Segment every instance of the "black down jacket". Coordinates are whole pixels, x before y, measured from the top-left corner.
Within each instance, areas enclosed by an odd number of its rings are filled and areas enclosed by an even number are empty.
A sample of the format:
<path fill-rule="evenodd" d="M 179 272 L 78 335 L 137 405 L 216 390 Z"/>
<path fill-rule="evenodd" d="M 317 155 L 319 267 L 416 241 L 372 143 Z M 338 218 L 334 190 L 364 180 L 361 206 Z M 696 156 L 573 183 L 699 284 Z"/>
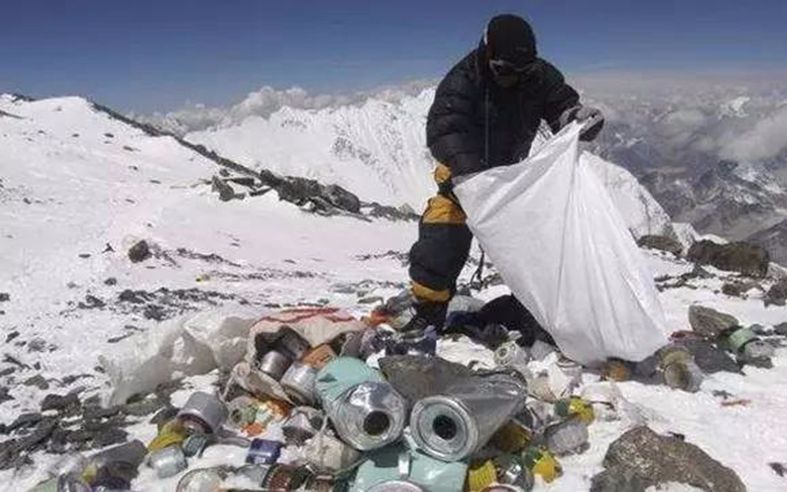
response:
<path fill-rule="evenodd" d="M 507 90 L 494 83 L 486 58 L 483 43 L 452 68 L 439 85 L 427 119 L 427 144 L 434 158 L 449 167 L 454 175 L 473 173 L 496 166 L 513 164 L 526 157 L 542 120 L 546 121 L 554 132 L 560 129 L 560 115 L 567 109 L 578 105 L 579 97 L 576 91 L 566 83 L 560 71 L 548 62 L 539 59 L 540 69 L 538 75 Z"/>

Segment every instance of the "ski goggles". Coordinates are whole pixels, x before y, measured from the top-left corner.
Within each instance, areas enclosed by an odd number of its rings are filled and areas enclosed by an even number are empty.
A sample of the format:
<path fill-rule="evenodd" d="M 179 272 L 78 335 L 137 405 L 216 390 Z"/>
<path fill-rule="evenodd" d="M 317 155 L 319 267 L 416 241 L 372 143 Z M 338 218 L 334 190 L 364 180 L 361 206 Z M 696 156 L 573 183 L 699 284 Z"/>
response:
<path fill-rule="evenodd" d="M 496 77 L 511 77 L 515 76 L 524 79 L 529 78 L 538 73 L 541 65 L 538 60 L 534 60 L 524 65 L 518 65 L 505 60 L 493 59 L 489 61 L 489 68 Z"/>

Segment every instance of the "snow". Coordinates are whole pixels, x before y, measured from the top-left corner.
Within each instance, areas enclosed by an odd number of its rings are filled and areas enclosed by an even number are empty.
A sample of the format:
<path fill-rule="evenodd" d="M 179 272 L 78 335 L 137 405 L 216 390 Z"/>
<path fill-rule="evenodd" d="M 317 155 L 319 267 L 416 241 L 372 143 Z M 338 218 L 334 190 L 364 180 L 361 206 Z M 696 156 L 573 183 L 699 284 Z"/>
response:
<path fill-rule="evenodd" d="M 405 203 L 420 211 L 426 200 L 435 193 L 436 187 L 431 177 L 434 161 L 426 148 L 424 125 L 435 91 L 429 88 L 414 96 L 402 95 L 393 102 L 372 98 L 359 105 L 347 105 L 315 110 L 282 108 L 267 116 L 251 116 L 236 124 L 228 124 L 186 135 L 186 140 L 201 144 L 250 167 L 265 167 L 284 175 L 301 176 L 341 185 L 365 200 L 398 206 Z M 601 178 L 626 220 L 630 230 L 637 236 L 648 234 L 665 234 L 669 229 L 670 218 L 644 187 L 625 169 L 587 152 L 585 157 L 590 166 Z M 533 145 L 534 151 L 542 141 Z"/>
<path fill-rule="evenodd" d="M 94 369 L 101 354 L 112 358 L 123 345 L 109 342 L 114 337 L 160 329 L 161 324 L 138 313 L 113 310 L 123 289 L 198 289 L 234 295 L 234 299 L 214 301 L 228 310 L 264 312 L 270 304 L 330 303 L 362 316 L 371 308 L 360 299 L 395 294 L 407 281 L 406 267 L 387 251 L 406 253 L 416 236 L 416 224 L 311 215 L 271 194 L 223 204 L 203 180 L 217 171 L 216 165 L 165 137 L 154 138 L 94 110 L 86 101 L 72 97 L 25 103 L 0 96 L 0 110 L 23 118 L 0 117 L 0 292 L 10 293 L 10 302 L 0 303 L 0 327 L 5 335 L 17 330 L 21 335 L 5 343 L 3 351 L 31 367 L 40 362 L 41 370 L 21 369 L 0 379 L 15 399 L 0 403 L 0 422 L 9 423 L 22 412 L 37 410 L 44 393 L 63 393 L 83 385 L 83 396 L 108 393 L 107 377 Z M 655 430 L 677 432 L 738 473 L 751 491 L 784 490 L 785 482 L 766 463 L 787 461 L 787 436 L 782 430 L 787 407 L 787 348 L 777 349 L 773 370 L 746 368 L 744 375 L 720 374 L 708 377 L 697 395 L 629 381 L 618 385 L 623 395 Z M 368 149 L 385 138 L 371 130 L 390 107 L 371 104 L 352 113 L 342 110 L 289 113 L 290 120 L 314 116 L 303 136 L 309 144 L 295 138 L 296 126 L 273 136 L 252 131 L 283 122 L 286 111 L 266 122 L 249 119 L 247 151 L 267 147 L 270 157 L 248 157 L 266 166 L 303 164 L 303 172 L 315 165 L 328 164 L 328 149 L 306 149 L 332 144 L 331 125 L 344 120 L 344 131 L 367 118 L 352 139 Z M 787 320 L 787 308 L 763 305 L 761 292 L 752 291 L 747 300 L 725 296 L 718 292 L 728 273 L 709 268 L 714 278 L 690 281 L 690 286 L 664 290 L 660 296 L 672 330 L 688 330 L 687 307 L 697 303 L 733 314 L 744 322 L 770 326 Z M 590 428 L 591 446 L 585 453 L 561 459 L 566 474 L 551 485 L 539 483 L 535 491 L 587 490 L 591 477 L 600 470 L 606 447 L 635 421 L 627 419 L 595 422 Z M 392 174 L 409 173 L 415 190 L 430 179 L 423 162 L 413 157 L 424 121 L 414 117 L 417 98 L 394 111 L 413 120 L 390 124 L 388 138 L 408 143 Z M 342 163 L 353 170 L 317 168 L 321 178 L 360 179 L 373 199 L 377 192 L 388 193 L 389 201 L 413 199 L 396 188 L 400 181 L 384 181 L 354 158 Z M 0 473 L 1 490 L 26 490 L 41 479 L 55 458 L 39 453 L 34 467 Z M 491 365 L 491 352 L 466 338 L 440 341 L 439 352 L 451 360 Z M 645 252 L 654 277 L 690 272 L 693 265 L 656 252 Z M 228 462 L 240 465 L 246 452 L 229 446 L 213 446 L 190 469 Z M 161 254 L 137 265 L 129 262 L 125 250 L 137 239 L 148 239 Z M 144 466 L 134 490 L 173 490 L 179 476 L 161 482 Z M 617 182 L 630 207 L 642 205 L 643 197 L 626 175 L 612 173 L 609 180 Z M 186 387 L 173 396 L 174 404 L 182 403 L 193 388 L 207 388 L 217 380 L 216 372 L 188 378 Z M 745 406 L 722 407 L 713 390 L 722 390 L 752 402 Z M 156 429 L 143 418 L 128 431 L 145 442 L 152 438 Z M 39 372 L 51 382 L 46 392 L 19 383 Z M 75 305 L 90 294 L 106 302 L 108 309 L 80 309 Z M 177 248 L 220 256 L 224 261 L 211 261 L 177 254 Z M 485 301 L 507 292 L 504 286 L 495 286 L 479 294 Z M 45 352 L 29 349 L 34 338 L 45 340 Z M 84 378 L 66 385 L 64 376 L 84 374 Z M 585 372 L 582 383 L 591 385 L 598 377 Z M 290 145 L 291 161 L 278 161 Z M 206 302 L 190 307 L 201 310 L 213 307 Z M 104 284 L 109 276 L 117 279 L 117 286 Z M 672 484 L 670 490 L 688 490 L 687 486 Z M 462 276 L 467 280 L 472 269 L 468 266 Z M 0 362 L 0 370 L 12 366 L 7 362 Z M 308 162 L 298 156 L 314 156 Z"/>

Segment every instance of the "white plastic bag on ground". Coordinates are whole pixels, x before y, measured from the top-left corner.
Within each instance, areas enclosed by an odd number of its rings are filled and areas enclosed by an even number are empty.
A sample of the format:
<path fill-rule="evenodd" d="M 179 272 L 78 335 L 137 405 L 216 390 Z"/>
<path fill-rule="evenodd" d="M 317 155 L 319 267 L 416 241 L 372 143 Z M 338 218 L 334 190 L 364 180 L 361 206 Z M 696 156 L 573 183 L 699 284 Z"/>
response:
<path fill-rule="evenodd" d="M 263 313 L 246 308 L 228 307 L 210 310 L 168 321 L 142 334 L 130 338 L 118 344 L 116 354 L 99 356 L 99 363 L 108 375 L 112 390 L 107 402 L 110 405 L 124 403 L 131 395 L 152 391 L 160 384 L 180 377 L 207 373 L 217 368 L 230 370 L 245 354 L 249 330 Z"/>
<path fill-rule="evenodd" d="M 588 366 L 615 357 L 635 361 L 644 359 L 666 343 L 665 329 L 666 323 L 652 277 L 636 244 L 604 187 L 589 167 L 578 158 L 580 125 L 572 124 L 557 135 L 534 155 L 519 164 L 491 169 L 472 176 L 456 184 L 455 193 L 467 215 L 469 226 L 511 290 L 553 337 L 565 356 Z"/>

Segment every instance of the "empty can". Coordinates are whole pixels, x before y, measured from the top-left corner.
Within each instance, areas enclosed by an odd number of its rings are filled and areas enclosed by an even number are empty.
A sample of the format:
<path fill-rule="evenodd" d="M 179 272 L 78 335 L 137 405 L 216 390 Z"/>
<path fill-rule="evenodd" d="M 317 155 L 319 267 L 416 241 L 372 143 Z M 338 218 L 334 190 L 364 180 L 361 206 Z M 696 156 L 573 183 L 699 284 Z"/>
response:
<path fill-rule="evenodd" d="M 264 439 L 253 439 L 249 448 L 246 459 L 246 463 L 251 464 L 258 464 L 267 465 L 274 464 L 278 459 L 280 455 L 283 444 L 282 442 Z"/>
<path fill-rule="evenodd" d="M 286 394 L 297 403 L 304 404 L 310 404 L 315 402 L 315 381 L 317 370 L 313 367 L 299 361 L 294 361 L 282 377 L 280 383 Z"/>
<path fill-rule="evenodd" d="M 173 445 L 153 452 L 148 455 L 148 465 L 155 470 L 159 478 L 167 478 L 175 475 L 186 468 L 187 464 L 185 456 L 180 446 Z"/>
<path fill-rule="evenodd" d="M 275 347 L 282 352 L 290 356 L 292 360 L 296 361 L 302 358 L 310 348 L 309 342 L 296 332 L 287 326 L 281 329 L 279 337 L 274 344 Z"/>
<path fill-rule="evenodd" d="M 197 423 L 204 433 L 210 434 L 218 431 L 227 419 L 228 413 L 227 409 L 224 403 L 215 395 L 203 392 L 195 392 L 189 398 L 178 414 L 178 419 L 185 423 Z"/>
<path fill-rule="evenodd" d="M 278 381 L 283 375 L 289 367 L 292 361 L 289 357 L 276 350 L 271 350 L 264 355 L 260 360 L 259 366 L 259 370 L 265 374 Z"/>

